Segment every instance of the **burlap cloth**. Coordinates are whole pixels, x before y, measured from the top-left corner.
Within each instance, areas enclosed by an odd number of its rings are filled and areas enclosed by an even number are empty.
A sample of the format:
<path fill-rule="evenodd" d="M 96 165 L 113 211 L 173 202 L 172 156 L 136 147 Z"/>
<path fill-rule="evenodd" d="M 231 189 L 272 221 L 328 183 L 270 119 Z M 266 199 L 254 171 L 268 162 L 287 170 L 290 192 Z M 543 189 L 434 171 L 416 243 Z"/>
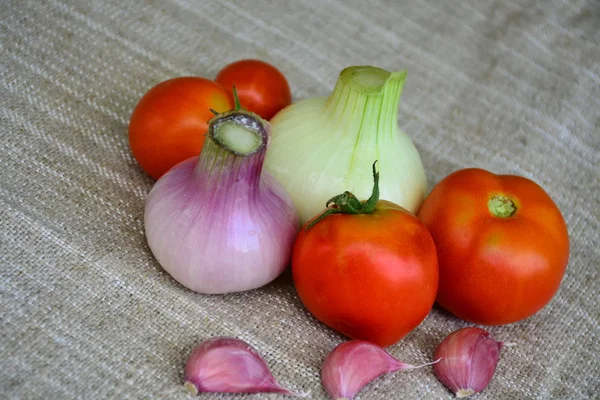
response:
<path fill-rule="evenodd" d="M 153 184 L 130 155 L 126 128 L 133 108 L 145 91 L 163 79 L 184 75 L 214 76 L 224 64 L 242 58 L 261 58 L 278 66 L 288 77 L 296 99 L 329 93 L 341 68 L 368 63 L 391 70 L 406 68 L 409 72 L 398 121 L 420 150 L 431 186 L 452 171 L 472 166 L 527 176 L 541 184 L 558 203 L 570 228 L 572 255 L 561 289 L 544 311 L 527 320 L 507 326 L 488 328 L 495 337 L 519 344 L 504 351 L 495 378 L 479 399 L 599 399 L 599 267 L 600 3 L 596 1 L 521 1 L 415 2 L 316 0 L 292 1 L 162 1 L 4 0 L 0 6 L 1 162 L 0 188 L 1 248 L 0 398 L 16 399 L 189 399 L 182 386 L 182 369 L 189 351 L 201 340 L 220 335 L 240 337 L 259 349 L 281 383 L 297 391 L 310 391 L 312 398 L 326 398 L 320 382 L 320 366 L 326 354 L 344 338 L 315 321 L 303 308 L 294 291 L 289 271 L 269 286 L 251 292 L 220 296 L 199 295 L 183 288 L 163 272 L 146 245 L 142 218 L 145 197 Z M 386 376 L 365 387 L 358 399 L 451 399 L 429 368 Z M 388 351 L 408 363 L 429 361 L 438 342 L 451 331 L 469 325 L 436 308 L 418 328 Z M 261 394 L 246 398 L 276 399 L 282 396 Z M 206 395 L 201 398 L 238 398 L 232 395 Z"/>

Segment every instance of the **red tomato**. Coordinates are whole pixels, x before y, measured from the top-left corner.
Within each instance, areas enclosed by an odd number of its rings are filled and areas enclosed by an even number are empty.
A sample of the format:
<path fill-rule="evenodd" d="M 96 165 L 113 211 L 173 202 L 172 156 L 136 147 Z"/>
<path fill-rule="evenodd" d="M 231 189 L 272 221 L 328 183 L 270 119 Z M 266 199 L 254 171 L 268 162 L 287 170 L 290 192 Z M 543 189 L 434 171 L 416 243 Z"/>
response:
<path fill-rule="evenodd" d="M 290 87 L 284 75 L 276 68 L 270 64 L 259 60 L 253 60 L 249 59 L 235 62 L 224 67 L 218 74 L 215 80 L 231 92 L 234 85 L 242 107 L 259 115 L 263 118 L 269 120 L 281 109 L 291 104 L 292 98 Z"/>
<path fill-rule="evenodd" d="M 199 77 L 180 77 L 162 82 L 148 91 L 134 109 L 129 126 L 129 142 L 133 155 L 145 172 L 156 180 L 176 164 L 190 157 L 199 155 L 208 126 L 207 121 L 214 116 L 210 109 L 220 112 L 228 111 L 233 108 L 233 103 L 227 91 L 218 83 Z"/>
<path fill-rule="evenodd" d="M 436 185 L 420 209 L 419 216 L 430 231 L 436 244 L 440 269 L 440 284 L 437 299 L 439 305 L 458 317 L 478 324 L 493 325 L 507 324 L 529 317 L 545 306 L 557 291 L 566 268 L 569 256 L 569 242 L 566 224 L 559 210 L 547 193 L 535 183 L 523 177 L 507 175 L 496 175 L 481 169 L 464 169 L 451 174 Z"/>
<path fill-rule="evenodd" d="M 315 317 L 331 328 L 351 338 L 367 340 L 382 346 L 388 346 L 396 343 L 422 322 L 431 309 L 435 299 L 438 282 L 438 270 L 435 246 L 430 234 L 418 218 L 398 205 L 381 199 L 372 214 L 334 214 L 325 218 L 308 229 L 302 229 L 298 236 L 293 249 L 292 262 L 293 279 L 299 296 L 306 307 Z"/>

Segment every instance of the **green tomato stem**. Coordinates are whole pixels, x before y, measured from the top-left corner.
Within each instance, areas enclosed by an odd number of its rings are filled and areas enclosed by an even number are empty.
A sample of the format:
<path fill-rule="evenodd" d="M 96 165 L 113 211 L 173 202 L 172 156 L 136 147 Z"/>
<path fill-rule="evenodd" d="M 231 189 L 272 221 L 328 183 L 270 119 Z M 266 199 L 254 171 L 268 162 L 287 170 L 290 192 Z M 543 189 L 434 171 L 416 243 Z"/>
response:
<path fill-rule="evenodd" d="M 327 209 L 305 227 L 309 229 L 314 225 L 330 215 L 335 214 L 370 214 L 374 212 L 379 199 L 379 173 L 376 169 L 377 160 L 372 165 L 374 183 L 372 193 L 368 200 L 362 203 L 355 195 L 348 191 L 333 197 L 327 201 L 326 205 Z"/>
<path fill-rule="evenodd" d="M 234 100 L 235 106 L 234 110 L 238 111 L 242 108 L 241 105 L 237 91 L 235 85 L 234 86 L 233 84 L 232 89 Z"/>
<path fill-rule="evenodd" d="M 488 204 L 488 208 L 491 214 L 496 217 L 501 218 L 508 218 L 513 216 L 516 212 L 517 208 L 513 200 L 503 195 L 496 195 L 489 199 Z"/>
<path fill-rule="evenodd" d="M 230 111 L 238 111 L 242 109 L 238 94 L 237 95 L 237 91 L 234 84 L 234 87 L 233 85 L 232 89 L 234 100 L 235 105 L 233 110 Z M 222 113 L 220 113 L 215 110 L 211 108 L 208 109 L 216 116 L 220 115 Z"/>

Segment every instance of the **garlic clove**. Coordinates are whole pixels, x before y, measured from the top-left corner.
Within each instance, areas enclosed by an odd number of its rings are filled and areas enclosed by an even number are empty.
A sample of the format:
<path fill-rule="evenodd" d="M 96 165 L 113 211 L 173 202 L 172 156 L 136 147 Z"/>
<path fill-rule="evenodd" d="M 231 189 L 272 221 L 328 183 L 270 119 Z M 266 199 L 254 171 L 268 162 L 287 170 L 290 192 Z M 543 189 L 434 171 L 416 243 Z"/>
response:
<path fill-rule="evenodd" d="M 503 343 L 495 340 L 484 329 L 472 327 L 460 329 L 452 333 L 441 342 L 435 352 L 435 358 L 442 360 L 433 366 L 434 372 L 440 382 L 456 394 L 456 398 L 464 398 L 484 390 L 490 382 L 495 372 Z"/>
<path fill-rule="evenodd" d="M 404 363 L 393 357 L 382 348 L 370 342 L 362 340 L 351 340 L 337 346 L 326 358 L 322 367 L 322 382 L 329 395 L 334 399 L 350 400 L 367 384 L 383 374 L 419 367 Z M 432 364 L 428 363 L 421 366 Z"/>
<path fill-rule="evenodd" d="M 267 364 L 255 349 L 240 339 L 224 337 L 218 337 L 207 340 L 196 347 L 189 356 L 185 369 L 185 381 L 184 386 L 193 396 L 203 392 L 254 393 L 277 393 L 294 396 L 305 397 L 306 395 L 293 392 L 281 386 L 274 378 Z"/>

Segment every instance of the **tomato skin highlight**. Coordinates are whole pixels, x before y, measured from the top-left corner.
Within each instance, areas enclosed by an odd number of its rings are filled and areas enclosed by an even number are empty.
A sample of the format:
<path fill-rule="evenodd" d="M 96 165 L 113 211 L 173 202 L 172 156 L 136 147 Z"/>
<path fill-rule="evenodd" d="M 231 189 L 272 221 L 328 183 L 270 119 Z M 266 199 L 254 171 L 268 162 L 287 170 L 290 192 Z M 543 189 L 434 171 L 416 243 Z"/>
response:
<path fill-rule="evenodd" d="M 218 112 L 224 112 L 233 108 L 233 102 L 227 91 L 220 84 L 201 77 L 178 77 L 160 83 L 149 90 L 140 100 L 133 111 L 129 125 L 129 143 L 133 155 L 143 170 L 156 180 L 175 165 L 191 157 L 199 156 L 208 127 L 208 122 L 214 115 L 210 110 L 211 108 Z"/>
<path fill-rule="evenodd" d="M 438 253 L 440 273 L 440 284 L 436 301 L 440 306 L 461 319 L 482 325 L 501 325 L 515 322 L 531 316 L 543 308 L 557 292 L 566 269 L 569 256 L 569 241 L 567 227 L 560 211 L 548 194 L 536 183 L 523 177 L 508 175 L 496 175 L 484 170 L 471 168 L 458 171 L 440 181 L 425 200 L 418 214 L 433 236 Z M 513 215 L 506 217 L 495 216 L 490 209 L 490 199 L 499 197 L 510 199 L 515 208 Z"/>
<path fill-rule="evenodd" d="M 431 309 L 435 299 L 438 282 L 438 266 L 434 242 L 424 225 L 412 214 L 396 204 L 380 199 L 373 214 L 336 214 L 328 216 L 308 229 L 301 229 L 294 246 L 292 257 L 292 273 L 297 292 L 302 302 L 313 315 L 327 326 L 353 339 L 367 340 L 382 346 L 389 346 L 399 341 L 423 321 Z"/>
<path fill-rule="evenodd" d="M 291 104 L 292 100 L 292 96 L 289 84 L 282 72 L 272 65 L 261 60 L 249 59 L 237 61 L 226 66 L 219 72 L 215 80 L 226 88 L 233 97 L 232 89 L 234 85 L 242 107 L 259 115 L 266 120 L 270 120 L 278 111 Z"/>

